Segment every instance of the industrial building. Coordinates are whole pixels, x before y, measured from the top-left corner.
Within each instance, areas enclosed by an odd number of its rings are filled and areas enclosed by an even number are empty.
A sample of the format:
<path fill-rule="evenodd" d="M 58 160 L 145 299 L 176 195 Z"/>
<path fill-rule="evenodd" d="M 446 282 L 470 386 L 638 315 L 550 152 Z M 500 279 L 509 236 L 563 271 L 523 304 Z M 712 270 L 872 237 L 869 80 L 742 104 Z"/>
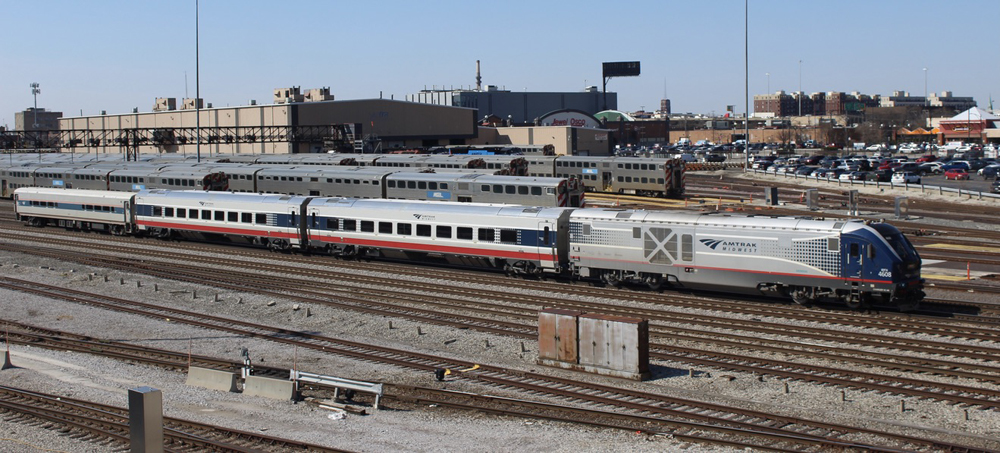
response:
<path fill-rule="evenodd" d="M 517 92 L 501 89 L 495 86 L 490 85 L 481 90 L 453 90 L 437 89 L 423 90 L 418 93 L 405 96 L 407 101 L 420 103 L 477 109 L 481 120 L 494 115 L 509 125 L 525 125 L 536 124 L 536 120 L 553 111 L 568 110 L 577 110 L 593 115 L 604 109 L 604 94 L 592 86 L 580 92 Z M 608 108 L 613 109 L 617 107 L 617 93 L 607 93 Z"/>
<path fill-rule="evenodd" d="M 170 152 L 175 153 L 196 153 L 198 129 L 201 136 L 200 153 L 304 153 L 325 151 L 335 126 L 346 126 L 351 142 L 368 143 L 381 149 L 365 149 L 370 152 L 396 149 L 461 144 L 477 136 L 476 110 L 381 99 L 337 101 L 331 98 L 328 88 L 312 90 L 303 95 L 297 87 L 275 90 L 274 104 L 258 105 L 254 102 L 244 106 L 199 108 L 203 101 L 185 98 L 180 109 L 176 109 L 176 100 L 172 98 L 157 98 L 153 111 L 65 118 L 60 119 L 58 128 L 78 140 L 74 147 L 77 152 L 119 152 L 126 139 L 142 153 Z"/>
<path fill-rule="evenodd" d="M 200 99 L 183 99 L 179 108 L 175 98 L 158 98 L 150 111 L 62 118 L 57 127 L 60 147 L 72 148 L 75 152 L 118 153 L 250 154 L 291 153 L 313 153 L 330 151 L 383 152 L 452 145 L 552 145 L 557 154 L 607 155 L 612 148 L 607 132 L 594 121 L 579 126 L 576 120 L 524 127 L 482 127 L 476 119 L 482 115 L 474 108 L 381 99 L 335 100 L 327 88 L 311 89 L 304 93 L 297 87 L 275 89 L 273 103 L 259 105 L 253 100 L 248 105 L 216 108 Z"/>
<path fill-rule="evenodd" d="M 63 114 L 60 112 L 47 111 L 43 108 L 36 108 L 30 107 L 25 110 L 20 112 L 15 112 L 15 130 L 22 131 L 50 130 L 59 128 L 59 121 Z"/>

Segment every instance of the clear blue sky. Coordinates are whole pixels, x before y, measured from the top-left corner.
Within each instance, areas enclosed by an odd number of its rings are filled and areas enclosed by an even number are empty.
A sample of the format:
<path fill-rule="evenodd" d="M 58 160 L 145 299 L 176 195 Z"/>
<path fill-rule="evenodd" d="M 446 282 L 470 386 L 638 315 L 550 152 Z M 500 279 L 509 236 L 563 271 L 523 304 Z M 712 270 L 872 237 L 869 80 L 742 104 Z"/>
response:
<path fill-rule="evenodd" d="M 640 60 L 641 77 L 612 79 L 607 88 L 618 93 L 620 110 L 656 109 L 663 95 L 672 100 L 673 112 L 720 113 L 731 103 L 744 111 L 744 2 L 739 0 L 699 1 L 530 1 L 482 2 L 456 1 L 314 1 L 202 0 L 200 12 L 200 80 L 202 97 L 216 106 L 243 105 L 251 99 L 270 104 L 274 87 L 329 87 L 337 99 L 400 98 L 428 87 L 475 85 L 475 60 L 482 60 L 483 83 L 517 91 L 578 91 L 589 85 L 601 86 L 601 62 Z M 956 96 L 973 96 L 985 109 L 990 95 L 1000 100 L 1000 0 L 901 1 L 889 0 L 750 0 L 749 75 L 750 95 L 766 93 L 770 74 L 770 90 L 798 91 L 800 66 L 802 91 L 854 91 L 886 95 L 897 89 L 923 95 L 926 67 L 928 92 L 953 91 Z M 14 112 L 33 105 L 29 83 L 40 82 L 39 107 L 63 112 L 66 116 L 151 110 L 155 97 L 195 97 L 195 0 L 1 1 L 3 53 L 0 69 L 0 121 L 14 127 Z"/>

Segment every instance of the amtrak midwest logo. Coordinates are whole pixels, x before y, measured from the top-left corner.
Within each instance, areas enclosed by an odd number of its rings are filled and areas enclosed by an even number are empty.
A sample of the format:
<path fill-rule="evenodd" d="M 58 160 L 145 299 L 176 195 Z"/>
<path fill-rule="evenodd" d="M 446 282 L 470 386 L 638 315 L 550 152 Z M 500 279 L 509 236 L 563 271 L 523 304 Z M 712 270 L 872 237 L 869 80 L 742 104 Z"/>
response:
<path fill-rule="evenodd" d="M 756 253 L 758 248 L 757 243 L 753 242 L 724 240 L 708 239 L 700 239 L 699 241 L 713 250 L 740 253 Z"/>

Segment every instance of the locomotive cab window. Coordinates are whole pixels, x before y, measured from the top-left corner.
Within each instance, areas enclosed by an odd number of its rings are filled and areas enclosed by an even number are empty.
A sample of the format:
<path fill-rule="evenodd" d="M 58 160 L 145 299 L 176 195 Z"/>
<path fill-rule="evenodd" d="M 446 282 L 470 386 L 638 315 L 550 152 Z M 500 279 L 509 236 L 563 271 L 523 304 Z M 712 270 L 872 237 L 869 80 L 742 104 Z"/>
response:
<path fill-rule="evenodd" d="M 850 246 L 849 255 L 852 257 L 856 257 L 860 256 L 859 244 L 850 244 Z"/>

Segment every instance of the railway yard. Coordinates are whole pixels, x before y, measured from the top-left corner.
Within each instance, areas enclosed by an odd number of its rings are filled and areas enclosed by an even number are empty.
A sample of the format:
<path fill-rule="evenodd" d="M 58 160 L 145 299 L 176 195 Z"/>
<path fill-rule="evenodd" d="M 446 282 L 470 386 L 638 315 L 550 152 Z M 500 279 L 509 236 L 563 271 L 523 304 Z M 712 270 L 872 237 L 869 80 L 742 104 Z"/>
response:
<path fill-rule="evenodd" d="M 729 212 L 752 215 L 884 219 L 901 230 L 921 253 L 926 296 L 920 310 L 909 314 L 878 306 L 856 311 L 837 305 L 799 306 L 787 300 L 716 293 L 605 287 L 547 279 L 520 279 L 497 273 L 384 261 L 350 260 L 189 241 L 168 241 L 28 226 L 15 219 L 11 200 L 0 200 L 0 298 L 12 367 L 0 372 L 3 451 L 121 451 L 129 446 L 127 390 L 146 385 L 162 390 L 166 444 L 169 451 L 439 451 L 465 449 L 496 451 L 745 451 L 1000 451 L 1000 226 L 995 222 L 998 202 L 879 186 L 849 187 L 822 181 L 800 181 L 731 169 L 687 173 L 683 200 L 587 193 L 586 205 Z M 648 319 L 652 378 L 639 382 L 536 365 L 539 309 L 552 307 Z M 364 392 L 336 402 L 332 390 L 319 384 L 303 387 L 301 401 L 281 401 L 184 385 L 189 365 L 236 371 L 250 361 L 256 374 L 287 379 L 289 369 L 385 384 L 380 403 Z M 894 196 L 909 196 L 907 219 L 895 219 Z M 818 188 L 820 210 L 806 209 L 803 192 Z M 849 216 L 847 189 L 859 189 L 858 216 Z M 766 206 L 763 189 L 777 186 L 780 203 Z"/>

